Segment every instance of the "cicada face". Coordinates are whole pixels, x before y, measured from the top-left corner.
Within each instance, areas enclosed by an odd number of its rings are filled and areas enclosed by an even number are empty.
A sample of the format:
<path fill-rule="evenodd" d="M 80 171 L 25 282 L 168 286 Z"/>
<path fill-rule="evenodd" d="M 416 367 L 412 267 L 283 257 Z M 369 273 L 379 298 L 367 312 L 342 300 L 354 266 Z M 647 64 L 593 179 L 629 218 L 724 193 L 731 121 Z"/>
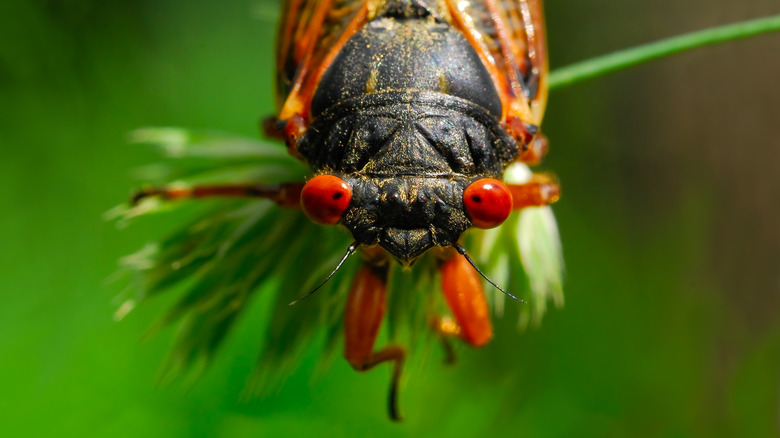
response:
<path fill-rule="evenodd" d="M 409 265 L 418 257 L 433 246 L 450 246 L 456 243 L 462 234 L 471 224 L 463 209 L 462 195 L 467 182 L 461 179 L 415 177 L 416 176 L 395 176 L 393 177 L 348 177 L 346 181 L 354 187 L 354 201 L 343 217 L 343 223 L 357 241 L 366 246 L 379 245 L 386 250 L 404 265 Z"/>
<path fill-rule="evenodd" d="M 296 144 L 297 150 L 319 174 L 337 175 L 351 189 L 351 199 L 340 220 L 362 246 L 379 245 L 407 266 L 431 247 L 454 245 L 465 230 L 474 225 L 471 213 L 464 202 L 464 193 L 470 185 L 484 178 L 501 179 L 504 168 L 518 155 L 518 144 L 501 125 L 502 101 L 490 75 L 475 49 L 460 32 L 447 23 L 437 19 L 426 8 L 419 11 L 429 16 L 403 19 L 391 13 L 370 22 L 348 39 L 320 79 L 311 101 L 312 124 Z M 511 198 L 505 216 L 490 226 L 496 226 L 509 215 Z"/>

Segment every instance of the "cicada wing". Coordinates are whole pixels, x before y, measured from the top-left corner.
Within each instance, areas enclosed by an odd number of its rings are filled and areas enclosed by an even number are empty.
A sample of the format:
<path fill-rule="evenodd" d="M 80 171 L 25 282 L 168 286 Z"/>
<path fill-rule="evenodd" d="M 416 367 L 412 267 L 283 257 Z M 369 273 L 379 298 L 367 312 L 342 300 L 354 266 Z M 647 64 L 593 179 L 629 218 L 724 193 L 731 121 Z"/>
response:
<path fill-rule="evenodd" d="M 285 120 L 296 114 L 304 118 L 308 117 L 308 106 L 319 78 L 348 38 L 358 30 L 365 23 L 372 0 L 285 0 L 283 6 L 277 42 L 277 100 L 279 108 L 279 120 Z"/>
<path fill-rule="evenodd" d="M 546 106 L 549 87 L 549 68 L 546 38 L 546 31 L 543 10 L 543 0 L 526 0 L 521 2 L 525 11 L 527 11 L 527 18 L 524 22 L 526 27 L 526 35 L 532 35 L 529 39 L 532 50 L 531 55 L 529 58 L 534 74 L 536 83 L 536 93 L 531 99 L 531 106 L 537 125 L 541 123 Z"/>
<path fill-rule="evenodd" d="M 528 123 L 540 124 L 547 98 L 547 55 L 542 7 L 542 0 L 415 0 L 437 10 L 444 9 L 449 11 L 448 21 L 462 32 L 480 54 L 501 95 L 504 110 L 503 121 L 517 117 Z M 386 0 L 286 0 L 283 5 L 277 49 L 279 119 L 284 120 L 296 114 L 308 118 L 308 106 L 319 79 L 348 38 L 369 21 L 374 12 L 381 9 Z"/>
<path fill-rule="evenodd" d="M 546 103 L 548 86 L 547 82 L 548 66 L 544 22 L 542 8 L 542 0 L 444 0 L 448 4 L 453 24 L 460 29 L 478 51 L 492 76 L 501 95 L 504 106 L 504 121 L 518 116 L 524 121 L 537 125 L 541 123 Z"/>

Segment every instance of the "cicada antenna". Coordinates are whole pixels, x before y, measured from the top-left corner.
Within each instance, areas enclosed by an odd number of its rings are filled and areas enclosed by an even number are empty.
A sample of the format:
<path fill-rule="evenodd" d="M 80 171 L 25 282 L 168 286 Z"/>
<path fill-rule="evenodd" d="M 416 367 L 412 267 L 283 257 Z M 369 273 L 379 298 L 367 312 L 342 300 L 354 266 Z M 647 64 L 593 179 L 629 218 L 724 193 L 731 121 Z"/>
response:
<path fill-rule="evenodd" d="M 522 303 L 526 303 L 526 301 L 517 297 L 514 295 L 508 292 L 499 286 L 482 272 L 476 265 L 472 258 L 468 255 L 465 248 L 459 244 L 456 243 L 452 245 L 455 250 L 460 254 L 465 257 L 467 261 L 485 280 L 497 289 L 509 297 Z"/>
<path fill-rule="evenodd" d="M 332 278 L 336 272 L 340 269 L 349 256 L 355 253 L 356 250 L 359 244 L 356 240 L 348 247 L 347 251 L 335 268 L 322 282 L 318 284 L 315 288 L 305 295 L 289 303 L 290 306 L 294 305 L 303 300 L 311 296 Z"/>

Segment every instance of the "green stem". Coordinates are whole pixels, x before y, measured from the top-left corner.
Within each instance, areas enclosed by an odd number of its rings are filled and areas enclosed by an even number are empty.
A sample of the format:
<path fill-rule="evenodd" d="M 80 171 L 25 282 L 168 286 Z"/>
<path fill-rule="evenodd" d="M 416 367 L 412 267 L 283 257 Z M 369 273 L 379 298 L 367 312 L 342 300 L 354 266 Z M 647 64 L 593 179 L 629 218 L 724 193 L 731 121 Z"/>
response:
<path fill-rule="evenodd" d="M 561 88 L 582 81 L 673 54 L 698 47 L 757 35 L 780 30 L 780 15 L 768 17 L 712 28 L 662 40 L 641 46 L 623 50 L 554 70 L 550 75 L 550 90 Z"/>

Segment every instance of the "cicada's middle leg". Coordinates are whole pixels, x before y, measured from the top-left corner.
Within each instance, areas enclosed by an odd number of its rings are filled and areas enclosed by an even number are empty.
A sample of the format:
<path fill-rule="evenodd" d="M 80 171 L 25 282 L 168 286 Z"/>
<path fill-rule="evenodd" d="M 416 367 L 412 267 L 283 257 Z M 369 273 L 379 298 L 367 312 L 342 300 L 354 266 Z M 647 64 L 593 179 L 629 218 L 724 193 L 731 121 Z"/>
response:
<path fill-rule="evenodd" d="M 358 272 L 352 284 L 347 302 L 344 320 L 345 334 L 345 359 L 358 371 L 366 371 L 383 362 L 393 362 L 393 371 L 388 403 L 390 417 L 397 422 L 401 419 L 397 404 L 398 386 L 405 357 L 405 350 L 401 347 L 393 344 L 375 352 L 374 347 L 379 330 L 386 311 L 388 264 L 379 266 L 366 263 Z"/>

